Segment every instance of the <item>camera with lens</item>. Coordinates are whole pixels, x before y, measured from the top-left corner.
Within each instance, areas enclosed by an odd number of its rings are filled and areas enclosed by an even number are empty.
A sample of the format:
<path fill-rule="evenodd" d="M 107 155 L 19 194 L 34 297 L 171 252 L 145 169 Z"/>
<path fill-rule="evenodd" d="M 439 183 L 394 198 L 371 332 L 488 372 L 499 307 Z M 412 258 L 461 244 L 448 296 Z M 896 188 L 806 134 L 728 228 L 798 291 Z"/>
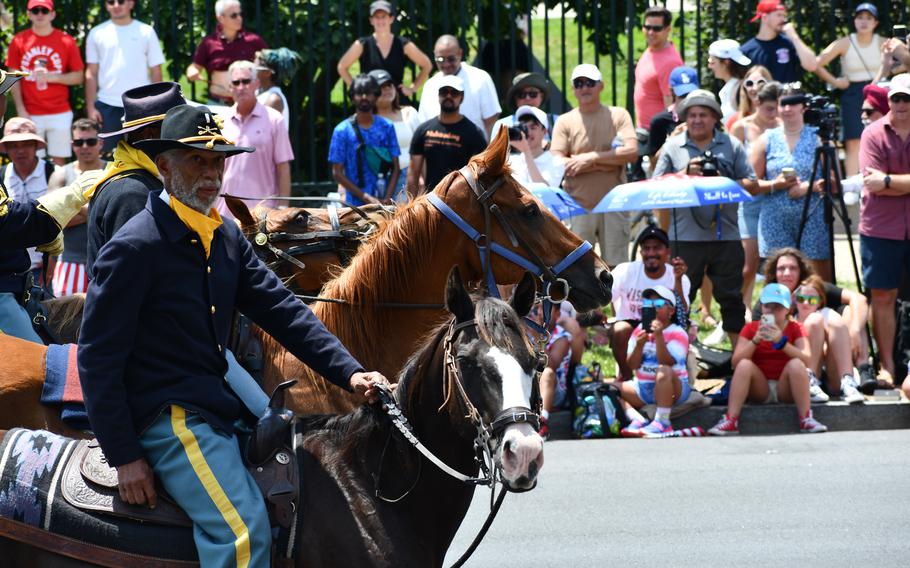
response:
<path fill-rule="evenodd" d="M 525 138 L 527 138 L 529 132 L 527 127 L 524 123 L 520 123 L 517 125 L 508 127 L 508 131 L 509 139 L 514 141 L 518 141 L 522 139 L 522 132 Z"/>
<path fill-rule="evenodd" d="M 709 150 L 704 152 L 701 158 L 701 175 L 705 177 L 715 177 L 720 175 L 719 170 L 719 165 L 717 157 Z"/>
<path fill-rule="evenodd" d="M 804 114 L 804 119 L 806 124 L 819 128 L 819 136 L 824 140 L 829 140 L 834 138 L 836 133 L 839 117 L 839 109 L 832 103 L 828 97 L 818 95 L 806 97 L 806 110 Z"/>

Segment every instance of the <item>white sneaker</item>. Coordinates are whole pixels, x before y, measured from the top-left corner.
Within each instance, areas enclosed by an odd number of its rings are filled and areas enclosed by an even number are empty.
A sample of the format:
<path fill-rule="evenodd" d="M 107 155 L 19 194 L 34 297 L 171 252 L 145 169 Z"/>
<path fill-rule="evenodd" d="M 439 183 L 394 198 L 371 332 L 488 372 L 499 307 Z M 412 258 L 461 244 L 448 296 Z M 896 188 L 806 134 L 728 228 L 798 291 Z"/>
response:
<path fill-rule="evenodd" d="M 809 378 L 809 390 L 811 403 L 821 403 L 828 402 L 830 398 L 821 388 L 819 379 L 815 375 L 813 371 L 809 370 L 808 372 Z"/>
<path fill-rule="evenodd" d="M 807 417 L 800 419 L 800 433 L 820 433 L 827 432 L 827 427 L 816 420 L 810 411 Z"/>
<path fill-rule="evenodd" d="M 841 390 L 842 392 L 842 399 L 849 404 L 855 404 L 864 403 L 865 399 L 862 393 L 858 389 L 856 380 L 852 378 L 847 379 L 846 375 L 842 380 Z"/>
<path fill-rule="evenodd" d="M 717 323 L 717 325 L 713 331 L 708 335 L 702 343 L 709 346 L 717 345 L 723 342 L 726 336 L 725 332 L 722 326 L 723 321 Z"/>

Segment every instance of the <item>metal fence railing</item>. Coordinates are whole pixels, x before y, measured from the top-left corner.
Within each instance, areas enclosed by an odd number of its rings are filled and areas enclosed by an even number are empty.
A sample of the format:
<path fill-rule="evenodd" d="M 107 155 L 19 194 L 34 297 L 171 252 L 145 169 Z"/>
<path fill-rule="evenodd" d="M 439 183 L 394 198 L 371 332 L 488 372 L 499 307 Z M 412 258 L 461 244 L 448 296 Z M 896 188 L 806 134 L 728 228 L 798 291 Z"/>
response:
<path fill-rule="evenodd" d="M 568 109 L 573 101 L 568 80 L 572 67 L 581 62 L 597 63 L 606 77 L 605 101 L 631 109 L 635 62 L 644 46 L 639 20 L 649 2 L 645 0 L 515 0 L 507 3 L 496 0 L 400 0 L 394 2 L 398 15 L 395 32 L 409 37 L 429 56 L 435 39 L 444 32 L 458 36 L 464 46 L 466 59 L 488 70 L 503 97 L 513 74 L 531 69 L 546 74 L 554 85 L 549 110 L 559 113 Z M 355 38 L 370 34 L 367 0 L 242 0 L 246 27 L 262 35 L 270 46 L 285 46 L 301 53 L 305 62 L 295 80 L 285 89 L 291 108 L 290 134 L 296 157 L 292 167 L 296 193 L 314 193 L 330 188 L 330 170 L 325 158 L 333 127 L 350 113 L 335 67 L 340 56 Z M 664 2 L 675 15 L 673 40 L 687 62 L 706 72 L 707 45 L 722 36 L 744 41 L 755 33 L 757 26 L 749 23 L 757 0 L 672 0 Z M 134 16 L 156 28 L 168 61 L 165 75 L 180 80 L 200 39 L 214 27 L 213 0 L 148 0 L 135 2 Z M 793 20 L 806 42 L 817 50 L 847 31 L 856 2 L 841 0 L 796 0 L 789 3 Z M 58 0 L 56 24 L 83 44 L 90 28 L 107 18 L 103 0 Z M 893 23 L 907 23 L 908 2 L 900 1 L 881 6 L 880 34 L 886 35 Z M 28 25 L 24 1 L 7 2 L 17 29 L 1 32 L 6 45 L 13 32 Z M 82 89 L 73 89 L 73 100 L 77 115 L 84 112 Z M 198 100 L 205 100 L 201 87 L 183 82 L 186 92 Z"/>

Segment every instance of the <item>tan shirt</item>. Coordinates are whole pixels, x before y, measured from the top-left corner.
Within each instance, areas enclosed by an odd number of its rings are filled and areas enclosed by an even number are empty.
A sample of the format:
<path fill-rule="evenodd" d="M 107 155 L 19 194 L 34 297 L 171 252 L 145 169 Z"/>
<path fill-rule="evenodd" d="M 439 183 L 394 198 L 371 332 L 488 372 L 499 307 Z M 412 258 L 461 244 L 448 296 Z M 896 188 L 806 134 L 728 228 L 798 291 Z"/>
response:
<path fill-rule="evenodd" d="M 613 140 L 618 136 L 623 139 L 635 138 L 635 130 L 630 114 L 623 108 L 601 105 L 596 112 L 582 113 L 577 108 L 561 116 L 554 126 L 550 149 L 568 157 L 593 151 L 608 151 L 612 149 Z M 562 187 L 586 209 L 591 209 L 614 187 L 625 181 L 625 168 L 616 166 L 598 165 L 596 169 L 586 171 L 574 177 L 566 177 Z"/>

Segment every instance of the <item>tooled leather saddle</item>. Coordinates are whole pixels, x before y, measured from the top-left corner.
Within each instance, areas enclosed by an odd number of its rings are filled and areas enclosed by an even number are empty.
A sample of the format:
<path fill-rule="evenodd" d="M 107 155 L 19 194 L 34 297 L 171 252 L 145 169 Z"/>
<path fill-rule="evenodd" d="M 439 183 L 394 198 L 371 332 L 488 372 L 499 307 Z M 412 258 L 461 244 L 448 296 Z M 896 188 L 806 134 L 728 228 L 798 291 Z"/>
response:
<path fill-rule="evenodd" d="M 291 527 L 295 517 L 299 492 L 299 475 L 293 441 L 294 414 L 284 407 L 284 390 L 297 382 L 289 381 L 277 387 L 265 413 L 258 421 L 246 445 L 246 464 L 264 498 L 272 525 L 287 529 Z M 160 486 L 155 488 L 159 498 L 157 507 L 153 509 L 129 504 L 121 500 L 119 495 L 117 470 L 108 464 L 97 440 L 80 440 L 64 466 L 60 486 L 62 496 L 72 506 L 81 509 L 139 521 L 165 525 L 192 526 L 192 522 L 187 515 Z"/>

